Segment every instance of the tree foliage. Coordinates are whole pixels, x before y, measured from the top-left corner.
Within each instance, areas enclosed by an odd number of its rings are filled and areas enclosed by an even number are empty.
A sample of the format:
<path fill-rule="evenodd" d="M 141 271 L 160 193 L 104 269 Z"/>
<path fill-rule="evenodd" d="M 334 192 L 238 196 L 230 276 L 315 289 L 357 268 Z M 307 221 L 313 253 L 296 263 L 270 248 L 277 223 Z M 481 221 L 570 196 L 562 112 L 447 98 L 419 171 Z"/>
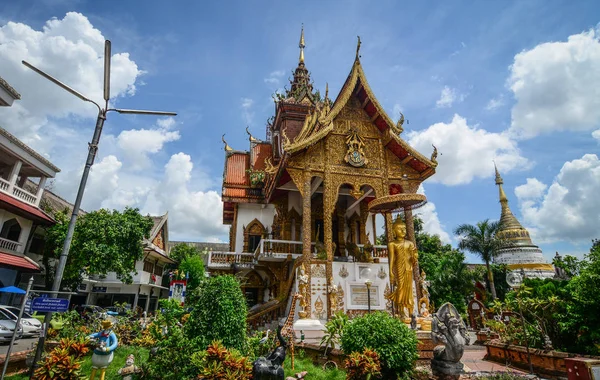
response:
<path fill-rule="evenodd" d="M 197 291 L 198 296 L 187 327 L 187 334 L 195 340 L 199 348 L 204 349 L 213 341 L 221 341 L 225 347 L 243 351 L 245 346 L 247 323 L 246 325 L 247 309 L 246 300 L 241 290 L 239 281 L 234 276 L 227 275 L 211 277 L 203 281 Z"/>
<path fill-rule="evenodd" d="M 201 253 L 195 246 L 184 243 L 178 243 L 170 249 L 169 255 L 171 259 L 175 260 L 176 262 L 181 263 L 187 258 L 193 256 L 197 256 L 201 254 Z"/>
<path fill-rule="evenodd" d="M 83 279 L 83 275 L 105 275 L 110 272 L 115 272 L 118 279 L 126 283 L 130 283 L 135 269 L 135 262 L 143 257 L 143 239 L 148 237 L 153 224 L 151 217 L 143 217 L 136 208 L 127 208 L 123 211 L 102 209 L 80 216 L 77 221 L 61 285 L 65 288 L 74 289 Z M 57 224 L 47 229 L 43 262 L 47 272 L 46 281 L 49 288 L 54 279 L 55 265 L 61 253 L 66 235 L 68 224 L 67 213 L 63 211 L 55 214 Z"/>
<path fill-rule="evenodd" d="M 479 256 L 485 263 L 489 282 L 488 282 L 493 299 L 497 299 L 497 295 L 495 287 L 493 273 L 490 267 L 490 264 L 500 248 L 506 244 L 506 242 L 498 238 L 496 234 L 500 227 L 500 222 L 491 222 L 487 219 L 474 225 L 464 224 L 458 226 L 454 231 L 455 235 L 459 236 L 460 240 L 458 245 L 459 249 L 468 251 Z"/>

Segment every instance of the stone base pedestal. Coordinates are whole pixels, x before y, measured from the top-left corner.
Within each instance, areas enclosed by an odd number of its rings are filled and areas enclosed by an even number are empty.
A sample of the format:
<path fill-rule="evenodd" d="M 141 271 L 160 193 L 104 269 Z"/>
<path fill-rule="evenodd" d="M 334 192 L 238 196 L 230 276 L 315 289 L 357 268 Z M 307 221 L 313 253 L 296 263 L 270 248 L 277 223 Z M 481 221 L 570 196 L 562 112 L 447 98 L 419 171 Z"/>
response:
<path fill-rule="evenodd" d="M 417 346 L 419 355 L 419 360 L 431 360 L 433 357 L 433 350 L 436 345 L 433 342 L 431 332 L 427 331 L 418 330 L 416 331 L 418 342 Z"/>
<path fill-rule="evenodd" d="M 304 335 L 304 342 L 308 344 L 315 344 L 319 345 L 322 338 L 324 334 L 324 326 L 319 320 L 311 319 L 299 319 L 294 322 L 293 326 L 296 336 L 296 342 L 300 341 L 302 332 Z"/>
<path fill-rule="evenodd" d="M 432 374 L 437 377 L 441 380 L 454 380 L 458 379 L 463 371 L 464 367 L 463 363 L 460 362 L 456 363 L 446 362 L 444 361 L 432 360 L 431 364 Z"/>

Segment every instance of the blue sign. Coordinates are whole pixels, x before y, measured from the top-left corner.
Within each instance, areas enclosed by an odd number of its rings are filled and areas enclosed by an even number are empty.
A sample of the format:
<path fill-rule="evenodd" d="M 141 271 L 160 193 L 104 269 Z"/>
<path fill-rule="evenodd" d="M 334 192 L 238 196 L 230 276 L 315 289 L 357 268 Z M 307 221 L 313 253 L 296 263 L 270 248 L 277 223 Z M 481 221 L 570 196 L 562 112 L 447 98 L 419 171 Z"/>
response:
<path fill-rule="evenodd" d="M 68 310 L 69 304 L 69 299 L 53 298 L 41 297 L 37 297 L 33 299 L 31 306 L 31 310 L 41 312 L 64 312 Z"/>

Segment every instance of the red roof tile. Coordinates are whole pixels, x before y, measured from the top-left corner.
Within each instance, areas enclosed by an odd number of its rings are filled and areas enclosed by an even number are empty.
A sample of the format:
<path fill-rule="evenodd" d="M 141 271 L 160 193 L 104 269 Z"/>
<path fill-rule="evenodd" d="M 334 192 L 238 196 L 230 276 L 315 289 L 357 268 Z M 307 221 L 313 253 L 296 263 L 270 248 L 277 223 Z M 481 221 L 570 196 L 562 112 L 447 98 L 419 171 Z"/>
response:
<path fill-rule="evenodd" d="M 0 265 L 16 267 L 23 269 L 31 270 L 36 271 L 40 271 L 40 267 L 34 262 L 29 258 L 2 252 L 0 252 Z"/>
<path fill-rule="evenodd" d="M 252 149 L 252 167 L 256 170 L 265 170 L 265 161 L 267 158 L 272 156 L 272 145 L 269 143 L 261 143 L 255 145 Z"/>
<path fill-rule="evenodd" d="M 226 158 L 226 163 L 224 179 L 224 183 L 227 184 L 245 185 L 249 184 L 249 180 L 246 171 L 249 167 L 249 155 L 246 153 L 233 153 Z"/>
<path fill-rule="evenodd" d="M 22 215 L 39 223 L 46 224 L 55 224 L 56 222 L 54 219 L 45 213 L 40 209 L 34 206 L 21 201 L 13 197 L 3 193 L 0 193 L 0 208 L 4 208 L 11 212 Z"/>

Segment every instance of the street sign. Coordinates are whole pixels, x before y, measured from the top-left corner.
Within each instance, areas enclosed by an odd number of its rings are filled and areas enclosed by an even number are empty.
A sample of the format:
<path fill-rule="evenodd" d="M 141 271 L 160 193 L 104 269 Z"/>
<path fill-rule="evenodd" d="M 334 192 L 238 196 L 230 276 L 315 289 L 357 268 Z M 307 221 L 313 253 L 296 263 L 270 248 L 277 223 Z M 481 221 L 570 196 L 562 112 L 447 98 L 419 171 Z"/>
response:
<path fill-rule="evenodd" d="M 69 300 L 67 299 L 56 298 L 36 297 L 33 301 L 31 305 L 31 310 L 41 312 L 64 312 L 68 310 L 69 304 Z"/>

